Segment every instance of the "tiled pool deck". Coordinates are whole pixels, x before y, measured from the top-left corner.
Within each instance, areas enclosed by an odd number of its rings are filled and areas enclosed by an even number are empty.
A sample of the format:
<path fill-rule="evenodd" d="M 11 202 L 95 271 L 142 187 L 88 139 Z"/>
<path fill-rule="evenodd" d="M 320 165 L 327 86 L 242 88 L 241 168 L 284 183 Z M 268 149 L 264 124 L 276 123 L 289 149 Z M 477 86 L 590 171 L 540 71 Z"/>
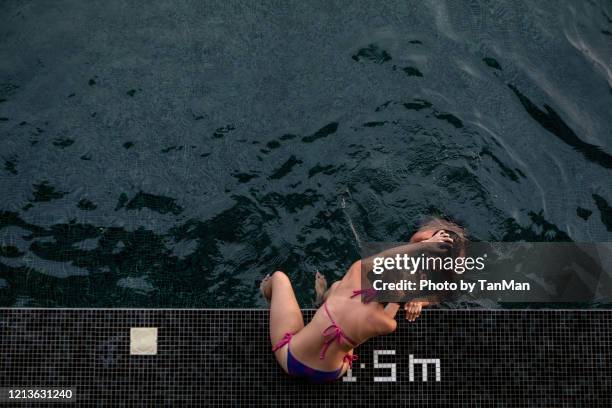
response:
<path fill-rule="evenodd" d="M 33 387 L 72 388 L 78 406 L 279 406 L 302 405 L 325 406 L 391 406 L 404 405 L 530 407 L 612 407 L 612 311 L 426 311 L 416 323 L 400 322 L 396 333 L 373 340 L 358 348 L 359 358 L 350 380 L 323 386 L 306 384 L 287 378 L 278 367 L 270 351 L 267 328 L 268 312 L 263 310 L 0 309 L 0 387 L 23 388 Z M 136 345 L 132 328 L 157 328 L 143 331 L 149 337 Z M 145 350 L 144 355 L 132 355 L 131 351 Z M 29 406 L 28 401 L 14 406 Z M 427 367 L 425 383 L 423 365 Z M 148 348 L 153 341 L 156 350 Z M 313 311 L 305 311 L 309 319 Z"/>

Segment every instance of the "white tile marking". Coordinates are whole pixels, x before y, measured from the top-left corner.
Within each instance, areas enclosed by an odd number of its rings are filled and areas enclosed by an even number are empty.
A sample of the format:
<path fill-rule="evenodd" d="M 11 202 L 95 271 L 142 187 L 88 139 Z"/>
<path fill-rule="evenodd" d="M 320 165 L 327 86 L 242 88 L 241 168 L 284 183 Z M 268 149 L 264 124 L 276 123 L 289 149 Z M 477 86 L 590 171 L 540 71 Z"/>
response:
<path fill-rule="evenodd" d="M 414 373 L 414 364 L 422 364 L 422 381 L 427 383 L 428 379 L 428 364 L 435 364 L 435 381 L 440 383 L 441 379 L 441 366 L 440 359 L 415 359 L 413 355 L 409 355 L 409 382 L 415 382 Z"/>
<path fill-rule="evenodd" d="M 130 355 L 157 355 L 157 346 L 158 328 L 144 328 L 140 327 L 130 329 Z"/>

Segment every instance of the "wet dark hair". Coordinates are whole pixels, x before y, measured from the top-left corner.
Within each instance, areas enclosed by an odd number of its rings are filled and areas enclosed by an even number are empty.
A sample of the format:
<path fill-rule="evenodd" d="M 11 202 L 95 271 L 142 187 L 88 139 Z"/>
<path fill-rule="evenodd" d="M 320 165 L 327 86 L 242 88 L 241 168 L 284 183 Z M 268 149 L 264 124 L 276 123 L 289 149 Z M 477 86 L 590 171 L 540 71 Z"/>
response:
<path fill-rule="evenodd" d="M 433 230 L 436 233 L 441 230 L 445 230 L 453 240 L 452 248 L 450 252 L 450 256 L 456 258 L 456 257 L 465 256 L 466 248 L 468 241 L 468 235 L 465 229 L 459 225 L 451 221 L 436 217 L 431 217 L 421 223 L 416 233 L 424 231 L 429 231 Z"/>

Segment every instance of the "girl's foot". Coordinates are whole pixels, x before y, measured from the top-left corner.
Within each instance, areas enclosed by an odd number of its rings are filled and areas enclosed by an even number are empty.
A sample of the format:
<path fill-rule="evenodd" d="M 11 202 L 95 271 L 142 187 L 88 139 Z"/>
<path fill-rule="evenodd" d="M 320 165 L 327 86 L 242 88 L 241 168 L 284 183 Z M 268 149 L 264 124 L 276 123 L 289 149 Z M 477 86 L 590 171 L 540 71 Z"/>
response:
<path fill-rule="evenodd" d="M 315 305 L 319 305 L 323 303 L 324 299 L 324 295 L 327 290 L 328 285 L 325 277 L 318 271 L 317 271 L 315 275 L 315 290 L 316 296 Z"/>
<path fill-rule="evenodd" d="M 267 301 L 269 304 L 271 300 L 271 292 L 272 288 L 271 283 L 271 275 L 267 274 L 262 280 L 260 284 L 260 291 L 262 295 Z"/>

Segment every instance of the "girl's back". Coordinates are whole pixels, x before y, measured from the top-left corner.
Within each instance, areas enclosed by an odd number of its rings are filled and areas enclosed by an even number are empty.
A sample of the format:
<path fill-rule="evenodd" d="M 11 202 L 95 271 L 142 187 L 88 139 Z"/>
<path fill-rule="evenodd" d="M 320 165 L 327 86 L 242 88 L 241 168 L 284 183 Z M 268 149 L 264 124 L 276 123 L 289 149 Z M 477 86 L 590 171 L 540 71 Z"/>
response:
<path fill-rule="evenodd" d="M 346 355 L 354 348 L 372 337 L 390 332 L 395 329 L 395 320 L 386 316 L 382 304 L 375 302 L 363 303 L 360 295 L 354 295 L 354 291 L 360 289 L 360 262 L 356 262 L 349 270 L 342 280 L 332 285 L 324 304 L 318 309 L 310 323 L 296 335 L 293 341 L 291 350 L 299 360 L 312 367 L 322 370 L 333 370 L 338 368 Z"/>

